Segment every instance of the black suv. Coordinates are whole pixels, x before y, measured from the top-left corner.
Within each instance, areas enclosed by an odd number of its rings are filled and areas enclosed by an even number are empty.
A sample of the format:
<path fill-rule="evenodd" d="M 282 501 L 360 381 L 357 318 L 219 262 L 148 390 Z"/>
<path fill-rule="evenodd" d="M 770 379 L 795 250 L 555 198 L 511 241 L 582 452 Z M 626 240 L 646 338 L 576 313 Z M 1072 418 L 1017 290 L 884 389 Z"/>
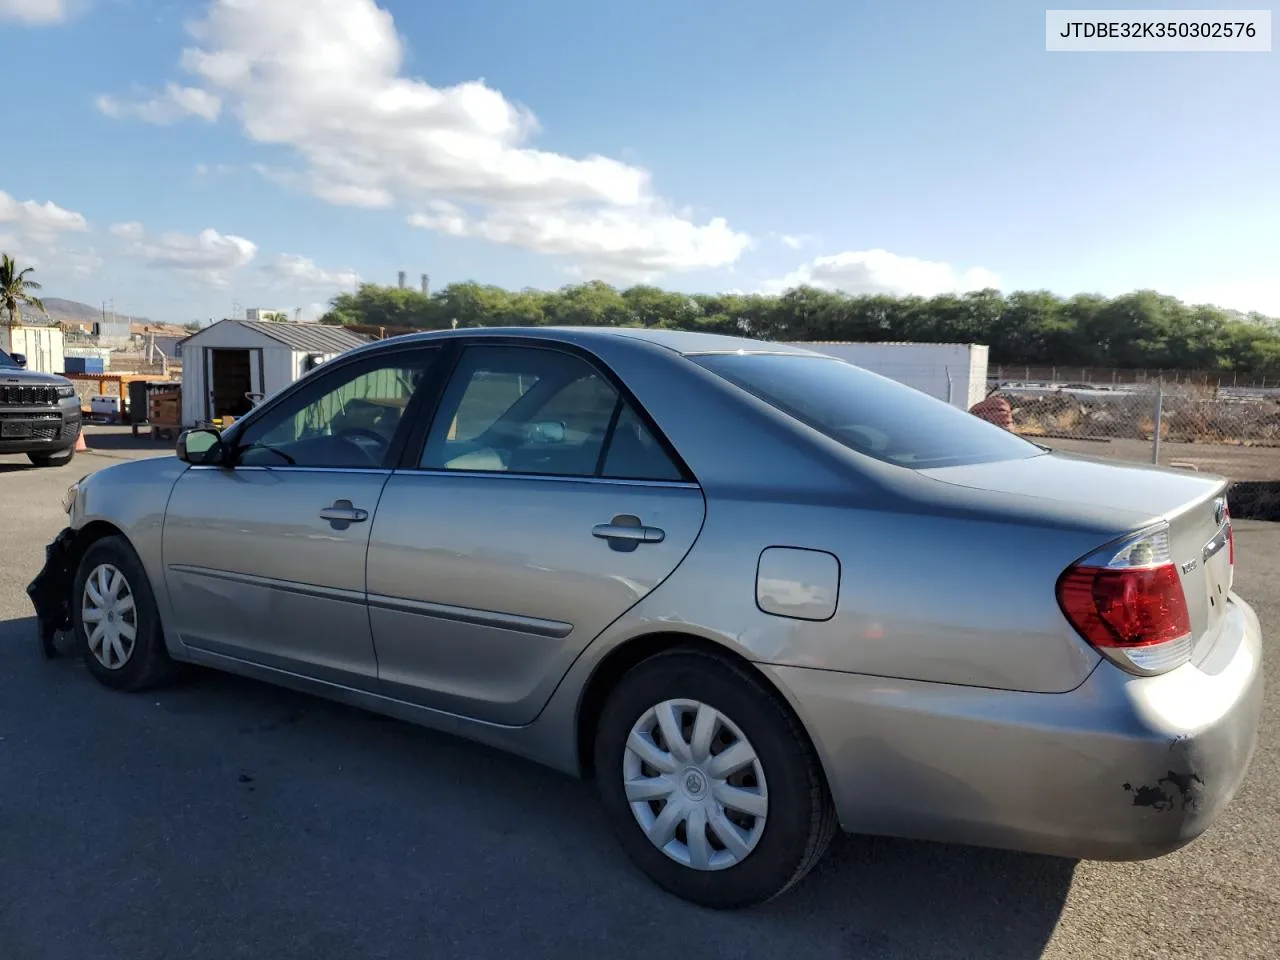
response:
<path fill-rule="evenodd" d="M 61 376 L 31 371 L 0 349 L 0 454 L 25 453 L 35 466 L 58 466 L 68 463 L 73 458 L 82 420 L 80 401 L 71 381 Z"/>

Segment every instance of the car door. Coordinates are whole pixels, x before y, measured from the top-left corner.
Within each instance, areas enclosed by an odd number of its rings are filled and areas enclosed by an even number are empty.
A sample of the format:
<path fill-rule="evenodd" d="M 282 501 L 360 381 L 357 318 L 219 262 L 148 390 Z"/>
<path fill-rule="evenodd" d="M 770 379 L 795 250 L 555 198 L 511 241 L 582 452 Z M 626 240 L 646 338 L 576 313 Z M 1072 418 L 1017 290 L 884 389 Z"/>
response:
<path fill-rule="evenodd" d="M 384 485 L 403 446 L 422 396 L 418 388 L 429 384 L 439 348 L 393 350 L 342 361 L 311 375 L 227 434 L 234 451 L 232 466 L 192 466 L 178 479 L 168 504 L 163 529 L 163 557 L 176 628 L 183 643 L 196 649 L 367 690 L 377 689 L 377 671 L 365 597 L 365 559 L 372 520 Z"/>
<path fill-rule="evenodd" d="M 587 356 L 552 346 L 473 343 L 462 350 L 440 401 L 419 458 L 394 472 L 383 493 L 369 543 L 368 576 L 370 615 L 383 693 L 400 699 L 496 723 L 521 724 L 534 719 L 576 656 L 604 628 L 661 583 L 678 566 L 697 538 L 704 517 L 703 493 L 650 422 L 611 376 Z"/>

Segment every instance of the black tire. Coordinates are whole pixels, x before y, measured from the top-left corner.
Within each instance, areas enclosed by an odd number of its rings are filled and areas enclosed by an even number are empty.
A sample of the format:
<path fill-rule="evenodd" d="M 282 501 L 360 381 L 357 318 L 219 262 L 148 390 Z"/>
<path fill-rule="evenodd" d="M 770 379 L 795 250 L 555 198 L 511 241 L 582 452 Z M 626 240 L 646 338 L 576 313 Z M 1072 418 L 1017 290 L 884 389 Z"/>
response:
<path fill-rule="evenodd" d="M 709 653 L 681 648 L 657 655 L 632 668 L 613 690 L 599 718 L 594 749 L 594 774 L 605 812 L 620 843 L 634 864 L 661 888 L 688 901 L 718 910 L 753 906 L 776 897 L 801 880 L 823 858 L 836 829 L 835 811 L 821 767 L 810 740 L 795 718 L 764 681 L 748 669 Z M 757 845 L 736 864 L 717 870 L 698 870 L 674 860 L 650 841 L 633 813 L 624 788 L 623 756 L 632 727 L 654 706 L 671 699 L 688 699 L 712 706 L 736 725 L 755 750 L 767 786 L 768 812 Z"/>
<path fill-rule="evenodd" d="M 140 560 L 129 542 L 119 535 L 98 539 L 87 549 L 78 567 L 71 599 L 72 622 L 77 643 L 88 669 L 99 682 L 108 687 L 124 691 L 140 691 L 167 683 L 176 678 L 180 669 L 169 657 L 163 636 L 153 591 Z M 133 600 L 133 626 L 135 634 L 133 645 L 126 660 L 118 667 L 110 667 L 102 663 L 91 647 L 84 617 L 86 583 L 91 575 L 103 564 L 112 566 L 122 574 Z"/>
<path fill-rule="evenodd" d="M 73 446 L 72 448 L 54 453 L 34 452 L 27 454 L 29 460 L 35 467 L 57 467 L 69 464 L 74 458 L 75 450 Z"/>

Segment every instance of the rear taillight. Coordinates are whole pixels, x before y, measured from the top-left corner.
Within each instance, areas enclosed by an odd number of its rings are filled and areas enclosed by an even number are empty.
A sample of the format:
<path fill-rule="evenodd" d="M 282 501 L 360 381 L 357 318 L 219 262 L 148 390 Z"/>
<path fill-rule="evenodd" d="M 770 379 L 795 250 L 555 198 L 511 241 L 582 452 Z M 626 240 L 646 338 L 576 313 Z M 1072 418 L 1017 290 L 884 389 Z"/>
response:
<path fill-rule="evenodd" d="M 1189 661 L 1193 643 L 1190 616 L 1178 571 L 1171 558 L 1167 527 L 1153 528 L 1088 556 L 1065 571 L 1057 585 L 1058 602 L 1066 618 L 1082 637 L 1101 653 L 1129 672 L 1147 675 L 1164 672 Z"/>

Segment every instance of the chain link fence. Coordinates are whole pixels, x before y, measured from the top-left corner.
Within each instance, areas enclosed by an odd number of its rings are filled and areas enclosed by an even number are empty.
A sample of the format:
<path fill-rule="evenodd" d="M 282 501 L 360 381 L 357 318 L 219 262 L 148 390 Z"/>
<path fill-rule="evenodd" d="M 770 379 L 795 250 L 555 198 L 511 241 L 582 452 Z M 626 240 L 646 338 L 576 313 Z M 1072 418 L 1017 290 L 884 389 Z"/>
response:
<path fill-rule="evenodd" d="M 992 384 L 991 396 L 1002 398 L 1009 403 L 1012 431 L 1048 446 L 1074 453 L 1165 465 L 1225 475 L 1234 480 L 1280 480 L 1280 393 L 1264 389 L 1234 390 L 1214 383 L 1137 379 L 1128 383 L 1030 383 L 1023 381 Z"/>

